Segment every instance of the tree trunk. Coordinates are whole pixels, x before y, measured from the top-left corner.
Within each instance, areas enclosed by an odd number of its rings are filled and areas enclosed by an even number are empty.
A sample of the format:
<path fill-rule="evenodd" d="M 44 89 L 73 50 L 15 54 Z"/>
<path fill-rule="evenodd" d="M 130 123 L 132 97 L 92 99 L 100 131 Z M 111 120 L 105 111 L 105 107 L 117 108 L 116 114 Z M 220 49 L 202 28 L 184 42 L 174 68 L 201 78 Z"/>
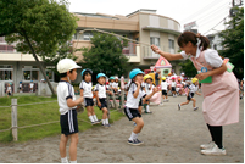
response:
<path fill-rule="evenodd" d="M 38 66 L 40 70 L 47 82 L 51 91 L 52 95 L 55 95 L 55 92 L 51 85 L 49 78 L 49 77 L 46 76 L 45 71 L 38 58 L 37 55 L 36 55 L 32 45 L 30 43 L 26 33 L 23 29 L 22 31 L 25 39 L 26 39 L 29 46 L 33 54 L 33 56 L 38 65 Z"/>

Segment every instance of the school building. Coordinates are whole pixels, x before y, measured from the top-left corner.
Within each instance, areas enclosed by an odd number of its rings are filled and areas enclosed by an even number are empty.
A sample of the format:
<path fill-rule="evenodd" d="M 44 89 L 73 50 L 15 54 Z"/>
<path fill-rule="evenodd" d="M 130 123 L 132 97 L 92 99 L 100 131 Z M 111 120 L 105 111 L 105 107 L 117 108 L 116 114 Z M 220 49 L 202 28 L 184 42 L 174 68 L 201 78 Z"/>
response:
<path fill-rule="evenodd" d="M 91 48 L 90 40 L 93 36 L 92 31 L 87 30 L 95 28 L 107 32 L 119 34 L 130 39 L 137 40 L 143 43 L 150 44 L 154 44 L 158 46 L 161 50 L 169 52 L 173 54 L 178 54 L 179 47 L 178 46 L 177 41 L 179 34 L 180 25 L 177 21 L 165 16 L 157 15 L 156 10 L 144 10 L 142 9 L 131 13 L 126 16 L 122 16 L 118 15 L 113 16 L 100 13 L 83 13 L 77 12 L 73 13 L 79 18 L 78 24 L 77 33 L 74 34 L 72 42 L 73 43 L 73 47 L 78 49 L 85 47 Z M 150 46 L 142 44 L 136 44 L 130 40 L 128 45 L 123 48 L 123 54 L 129 58 L 129 62 L 136 67 L 143 69 L 150 69 L 150 66 L 154 65 L 161 56 L 152 52 Z M 171 61 L 173 72 L 179 75 L 181 67 L 177 64 L 182 61 Z M 82 51 L 73 53 L 78 56 L 78 62 L 83 59 Z"/>
<path fill-rule="evenodd" d="M 93 36 L 92 32 L 84 29 L 89 29 L 96 28 L 108 32 L 119 34 L 130 39 L 138 40 L 143 43 L 157 45 L 161 50 L 176 54 L 178 53 L 179 48 L 177 42 L 177 37 L 178 39 L 180 25 L 177 21 L 165 16 L 157 15 L 155 10 L 141 10 L 143 9 L 133 12 L 126 16 L 122 16 L 118 15 L 112 16 L 100 13 L 72 13 L 79 18 L 77 32 L 73 35 L 72 44 L 73 48 L 78 49 L 84 47 L 91 47 L 90 38 L 94 37 Z M 1 89 L 0 93 L 7 89 L 6 88 L 7 83 L 12 83 L 12 93 L 18 93 L 19 85 L 22 81 L 23 93 L 28 93 L 30 80 L 33 80 L 34 86 L 34 91 L 38 89 L 38 85 L 44 78 L 37 65 L 32 55 L 25 55 L 20 52 L 16 52 L 14 48 L 15 44 L 7 45 L 4 37 L 0 37 L 0 81 Z M 137 44 L 133 42 L 129 41 L 128 45 L 123 48 L 123 54 L 127 56 L 129 59 L 130 64 L 142 69 L 150 69 L 151 65 L 155 65 L 160 56 L 151 51 L 150 46 L 142 44 Z M 49 76 L 50 81 L 53 82 L 57 81 L 54 73 L 50 69 L 52 66 L 48 63 L 44 63 L 40 57 L 41 64 L 45 67 L 46 76 Z M 173 71 L 179 75 L 181 67 L 177 65 L 179 61 L 170 61 Z M 77 62 L 83 59 L 82 51 L 73 53 L 78 56 Z M 80 82 L 82 80 L 79 73 L 83 69 L 78 69 L 78 76 L 76 83 Z M 86 31 L 80 33 L 81 29 Z"/>

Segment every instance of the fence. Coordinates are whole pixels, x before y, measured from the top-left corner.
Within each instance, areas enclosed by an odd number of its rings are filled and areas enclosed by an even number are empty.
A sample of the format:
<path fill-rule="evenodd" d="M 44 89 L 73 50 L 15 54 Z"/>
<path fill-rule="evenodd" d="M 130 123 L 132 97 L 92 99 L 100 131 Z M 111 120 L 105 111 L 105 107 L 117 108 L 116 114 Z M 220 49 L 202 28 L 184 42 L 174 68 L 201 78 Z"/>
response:
<path fill-rule="evenodd" d="M 17 141 L 18 139 L 18 129 L 28 128 L 33 127 L 44 125 L 47 124 L 58 123 L 61 121 L 56 121 L 44 123 L 35 124 L 28 126 L 18 127 L 17 120 L 17 106 L 27 106 L 32 105 L 43 104 L 51 102 L 57 102 L 56 100 L 54 101 L 36 102 L 38 103 L 29 104 L 17 105 L 17 99 L 11 99 L 11 105 L 9 106 L 0 106 L 2 108 L 12 107 L 11 108 L 11 128 L 7 129 L 2 129 L 1 128 L 0 133 L 3 132 L 10 130 L 12 131 L 12 137 L 14 141 Z M 121 101 L 119 100 L 119 105 L 118 105 L 116 98 L 116 95 L 114 94 L 111 96 L 107 95 L 107 100 L 108 104 L 107 106 L 108 114 L 108 118 L 110 118 L 111 108 L 111 107 L 115 107 L 117 109 L 114 111 L 122 111 L 123 113 L 123 110 L 122 110 L 124 106 L 123 103 L 120 103 L 121 102 L 124 102 L 124 91 L 122 91 L 121 96 Z M 80 121 L 90 123 L 82 119 L 77 119 Z M 120 105 L 122 106 L 118 106 Z M 112 102 L 114 103 L 111 103 Z"/>

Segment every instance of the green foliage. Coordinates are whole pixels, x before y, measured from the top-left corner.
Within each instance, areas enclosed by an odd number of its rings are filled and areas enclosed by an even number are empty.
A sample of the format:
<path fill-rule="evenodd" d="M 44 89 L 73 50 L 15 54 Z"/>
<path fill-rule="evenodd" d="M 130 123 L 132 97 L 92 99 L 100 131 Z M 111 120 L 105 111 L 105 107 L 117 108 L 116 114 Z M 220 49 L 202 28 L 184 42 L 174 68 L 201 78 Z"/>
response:
<path fill-rule="evenodd" d="M 29 126 L 36 124 L 59 121 L 56 123 L 48 124 L 35 127 L 28 128 L 18 129 L 18 141 L 16 142 L 21 142 L 34 139 L 41 139 L 47 137 L 54 136 L 60 134 L 60 121 L 59 123 L 60 117 L 59 106 L 55 98 L 48 98 L 33 96 L 13 96 L 12 98 L 17 98 L 18 105 L 28 104 L 32 104 L 36 102 L 55 101 L 53 102 L 48 102 L 44 104 L 23 106 L 18 106 L 18 113 L 17 115 L 18 127 Z M 11 127 L 11 107 L 5 108 L 0 108 L 1 115 L 0 116 L 0 129 L 7 129 Z M 92 126 L 87 115 L 87 109 L 82 113 L 78 113 L 78 118 L 79 132 L 82 132 L 86 130 L 91 128 L 101 126 L 99 124 Z M 11 143 L 12 139 L 11 130 L 3 132 L 0 132 L 0 143 Z M 120 112 L 112 111 L 111 114 L 111 119 L 108 119 L 110 123 L 117 121 L 124 115 Z M 1 98 L 0 101 L 1 106 L 11 106 L 11 99 L 9 98 Z M 96 115 L 100 118 L 102 117 L 102 112 L 98 107 L 94 107 Z M 87 122 L 82 122 L 81 119 L 85 121 Z"/>
<path fill-rule="evenodd" d="M 107 77 L 118 75 L 119 77 L 123 74 L 125 74 L 130 70 L 130 66 L 128 60 L 126 56 L 122 54 L 123 45 L 127 45 L 128 44 L 127 40 L 122 40 L 112 35 L 99 33 L 94 33 L 94 37 L 90 39 L 92 45 L 91 49 L 83 48 L 83 54 L 84 58 L 82 62 L 83 69 L 84 68 L 91 68 L 95 74 L 102 72 L 106 73 Z"/>
<path fill-rule="evenodd" d="M 230 22 L 226 23 L 232 25 L 232 28 L 229 28 L 221 32 L 221 35 L 224 39 L 222 43 L 223 47 L 224 45 L 224 50 L 219 51 L 219 55 L 226 57 L 228 57 L 235 67 L 233 71 L 235 74 L 237 78 L 242 79 L 244 75 L 244 28 L 244 9 L 243 7 L 239 8 L 238 7 L 234 7 L 234 11 L 235 9 L 237 11 L 234 18 Z"/>
<path fill-rule="evenodd" d="M 181 62 L 177 65 L 182 66 L 182 69 L 185 74 L 186 77 L 196 77 L 194 76 L 198 73 L 197 72 L 196 68 L 195 68 L 193 63 L 189 60 L 185 60 L 187 61 Z"/>

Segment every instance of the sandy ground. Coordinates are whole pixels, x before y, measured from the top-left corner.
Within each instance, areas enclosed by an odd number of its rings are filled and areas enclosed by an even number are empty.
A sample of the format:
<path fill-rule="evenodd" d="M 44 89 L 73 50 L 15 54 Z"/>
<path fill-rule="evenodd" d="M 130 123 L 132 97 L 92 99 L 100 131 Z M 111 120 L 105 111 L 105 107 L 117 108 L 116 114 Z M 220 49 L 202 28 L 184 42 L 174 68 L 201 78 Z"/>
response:
<path fill-rule="evenodd" d="M 156 163 L 175 162 L 195 162 L 199 163 L 220 162 L 227 162 L 231 163 L 238 162 L 244 163 L 244 101 L 240 99 L 240 123 L 230 125 L 223 127 L 223 142 L 228 154 L 227 156 L 206 156 L 200 155 L 200 144 L 208 143 L 211 139 L 210 134 L 207 129 L 206 125 L 202 116 L 201 107 L 202 97 L 196 95 L 197 105 L 201 109 L 193 111 L 192 101 L 188 106 L 183 106 L 179 112 L 177 109 L 177 104 L 186 100 L 186 96 L 180 96 L 177 98 L 169 97 L 169 102 L 165 102 L 163 106 L 156 106 L 152 105 L 150 108 L 153 114 L 149 115 L 142 115 L 146 125 L 138 137 L 146 143 L 140 146 L 132 146 L 127 144 L 127 140 L 133 129 L 133 124 L 125 117 L 114 123 L 111 128 L 107 129 L 100 127 L 89 130 L 83 133 L 79 133 L 78 156 L 77 160 L 80 163 L 84 162 L 89 163 L 105 163 L 113 162 L 117 163 L 146 162 Z M 60 162 L 59 146 L 60 134 L 57 137 L 47 138 L 40 140 L 29 141 L 24 144 L 0 145 L 0 163 L 10 162 L 25 163 L 55 163 Z"/>

